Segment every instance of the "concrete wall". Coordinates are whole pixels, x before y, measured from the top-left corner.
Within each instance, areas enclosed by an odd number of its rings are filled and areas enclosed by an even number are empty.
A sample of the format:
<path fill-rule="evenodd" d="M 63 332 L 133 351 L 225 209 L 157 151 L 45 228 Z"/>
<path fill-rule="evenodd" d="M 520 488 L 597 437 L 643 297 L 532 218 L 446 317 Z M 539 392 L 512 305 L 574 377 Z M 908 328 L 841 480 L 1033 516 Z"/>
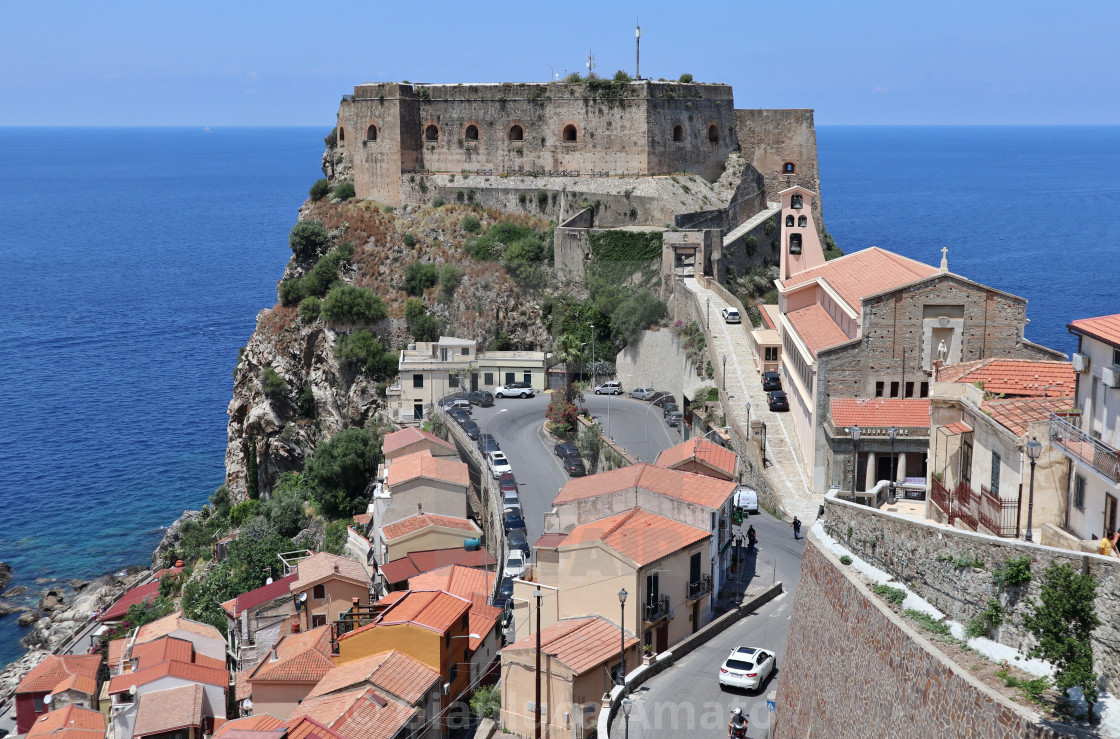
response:
<path fill-rule="evenodd" d="M 830 497 L 826 497 L 826 529 L 850 551 L 893 575 L 954 620 L 965 624 L 982 610 L 990 598 L 998 598 L 1010 612 L 996 635 L 999 642 L 1018 648 L 1030 639 L 1014 611 L 1038 600 L 1043 572 L 1053 563 L 1065 563 L 1081 572 L 1086 568 L 1099 582 L 1095 608 L 1103 624 L 1095 631 L 1093 643 L 1095 667 L 1112 693 L 1120 687 L 1120 598 L 1114 596 L 1120 586 L 1120 560 L 1037 545 L 954 529 L 932 523 L 916 521 Z M 1000 594 L 992 574 L 1009 559 L 1030 556 L 1032 580 L 1027 584 Z M 954 559 L 979 559 L 984 565 L 978 568 L 963 568 L 953 565 Z M 803 590 L 799 588 L 797 610 Z M 802 588 L 806 581 L 803 564 Z"/>
<path fill-rule="evenodd" d="M 428 526 L 420 530 L 387 543 L 388 555 L 386 562 L 390 562 L 405 556 L 413 552 L 457 548 L 463 548 L 465 539 L 482 537 L 481 529 L 471 532 L 461 529 L 450 528 L 441 526 Z"/>
<path fill-rule="evenodd" d="M 1055 737 L 1060 736 L 1040 725 L 1037 714 L 1001 696 L 955 665 L 919 633 L 907 626 L 810 535 L 806 544 L 788 637 L 786 656 L 777 695 L 777 712 L 770 736 L 776 739 L 800 739 L 825 735 L 833 739 L 880 737 L 963 737 L 982 738 Z"/>

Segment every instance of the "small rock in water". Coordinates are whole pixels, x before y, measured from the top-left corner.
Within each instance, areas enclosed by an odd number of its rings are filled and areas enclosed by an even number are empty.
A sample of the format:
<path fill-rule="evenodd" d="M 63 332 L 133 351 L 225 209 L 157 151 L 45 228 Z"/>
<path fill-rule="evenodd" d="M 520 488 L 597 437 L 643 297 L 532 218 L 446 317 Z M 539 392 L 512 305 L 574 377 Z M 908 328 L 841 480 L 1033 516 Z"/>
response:
<path fill-rule="evenodd" d="M 15 586 L 0 594 L 0 596 L 5 598 L 17 596 L 27 592 L 28 589 L 24 586 Z"/>
<path fill-rule="evenodd" d="M 81 590 L 89 586 L 90 582 L 86 580 L 77 579 L 73 579 L 68 582 L 69 586 L 75 590 Z"/>
<path fill-rule="evenodd" d="M 35 582 L 38 584 L 45 584 L 53 582 L 53 579 L 49 578 L 36 578 Z"/>
<path fill-rule="evenodd" d="M 22 627 L 29 626 L 37 622 L 40 617 L 39 613 L 35 611 L 28 611 L 22 614 L 21 614 L 17 621 L 18 625 Z"/>

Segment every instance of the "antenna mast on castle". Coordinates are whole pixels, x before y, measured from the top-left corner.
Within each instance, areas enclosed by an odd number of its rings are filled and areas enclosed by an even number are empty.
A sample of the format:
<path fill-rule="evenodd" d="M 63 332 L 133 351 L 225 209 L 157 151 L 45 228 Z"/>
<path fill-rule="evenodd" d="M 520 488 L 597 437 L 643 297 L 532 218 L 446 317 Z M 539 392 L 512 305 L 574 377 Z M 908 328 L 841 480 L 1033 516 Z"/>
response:
<path fill-rule="evenodd" d="M 640 25 L 636 17 L 636 72 L 635 79 L 640 81 L 640 40 L 641 34 L 640 29 Z"/>
<path fill-rule="evenodd" d="M 593 71 L 596 65 L 594 59 L 594 55 L 589 50 L 589 54 L 587 58 L 586 66 L 588 70 L 588 76 L 589 78 L 593 76 Z"/>

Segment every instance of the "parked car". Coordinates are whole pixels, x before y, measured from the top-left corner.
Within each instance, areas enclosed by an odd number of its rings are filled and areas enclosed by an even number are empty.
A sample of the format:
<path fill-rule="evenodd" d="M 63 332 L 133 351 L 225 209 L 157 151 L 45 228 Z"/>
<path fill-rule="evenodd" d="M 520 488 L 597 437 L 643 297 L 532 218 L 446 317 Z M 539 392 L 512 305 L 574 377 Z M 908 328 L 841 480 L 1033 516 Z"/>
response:
<path fill-rule="evenodd" d="M 772 652 L 755 648 L 740 646 L 733 649 L 720 667 L 719 680 L 721 690 L 725 687 L 732 687 L 748 689 L 759 689 L 765 680 L 772 674 L 776 664 L 776 657 Z"/>
<path fill-rule="evenodd" d="M 629 397 L 641 400 L 648 400 L 657 393 L 653 387 L 642 387 L 631 391 L 628 393 Z"/>
<path fill-rule="evenodd" d="M 483 407 L 489 407 L 494 405 L 494 395 L 489 391 L 481 390 L 469 392 L 467 397 L 470 403 Z"/>
<path fill-rule="evenodd" d="M 683 414 L 678 411 L 673 411 L 666 416 L 666 422 L 669 427 L 679 427 L 683 418 Z"/>
<path fill-rule="evenodd" d="M 515 477 L 512 473 L 503 473 L 498 479 L 499 485 L 499 489 L 503 494 L 507 492 L 512 492 L 516 493 L 518 490 L 518 484 Z"/>
<path fill-rule="evenodd" d="M 772 391 L 767 394 L 768 405 L 771 411 L 788 411 L 789 407 L 787 395 L 784 391 Z"/>
<path fill-rule="evenodd" d="M 741 318 L 737 309 L 732 307 L 729 307 L 722 309 L 721 313 L 726 323 L 731 324 L 736 324 L 741 323 Z"/>
<path fill-rule="evenodd" d="M 562 465 L 569 477 L 585 476 L 587 474 L 585 465 L 582 459 L 578 454 L 571 456 L 562 457 Z"/>
<path fill-rule="evenodd" d="M 487 455 L 492 452 L 500 451 L 500 448 L 495 438 L 489 434 L 484 433 L 479 436 L 478 445 L 480 450 L 483 455 Z"/>
<path fill-rule="evenodd" d="M 664 407 L 668 403 L 675 403 L 675 397 L 673 394 L 667 393 L 651 401 L 651 404 L 657 407 Z"/>
<path fill-rule="evenodd" d="M 675 402 L 670 402 L 662 406 L 663 412 L 663 418 L 667 418 L 670 413 L 677 412 L 680 410 L 678 406 Z"/>
<path fill-rule="evenodd" d="M 460 422 L 461 427 L 471 440 L 478 440 L 480 433 L 480 429 L 478 425 L 474 420 L 468 419 L 468 420 Z"/>
<path fill-rule="evenodd" d="M 506 456 L 500 451 L 490 452 L 487 456 L 487 465 L 494 479 L 499 479 L 502 474 L 511 472 L 512 468 Z"/>
<path fill-rule="evenodd" d="M 457 394 L 446 397 L 439 401 L 439 405 L 445 409 L 453 407 L 454 403 L 459 400 L 463 400 L 467 399 L 467 393 L 459 393 Z"/>
<path fill-rule="evenodd" d="M 571 456 L 580 456 L 579 450 L 575 444 L 571 442 L 562 442 L 554 445 L 554 452 L 558 457 L 563 458 Z"/>
<path fill-rule="evenodd" d="M 736 488 L 733 495 L 734 505 L 742 508 L 749 514 L 758 514 L 759 508 L 757 492 L 752 488 L 740 485 Z"/>
<path fill-rule="evenodd" d="M 513 592 L 513 583 L 511 578 L 503 578 L 501 582 L 497 596 L 493 599 L 493 605 L 504 610 L 512 602 Z"/>
<path fill-rule="evenodd" d="M 504 522 L 504 529 L 507 533 L 513 530 L 525 530 L 525 522 L 520 509 L 506 509 L 503 514 Z"/>
<path fill-rule="evenodd" d="M 521 510 L 521 502 L 517 491 L 502 491 L 502 498 L 503 510 L 509 510 L 514 509 Z"/>
<path fill-rule="evenodd" d="M 514 382 L 495 388 L 493 394 L 496 398 L 513 397 L 527 398 L 534 396 L 535 392 L 531 384 L 522 382 Z"/>
<path fill-rule="evenodd" d="M 527 540 L 525 529 L 510 531 L 507 538 L 510 552 L 519 551 L 524 555 L 527 561 L 531 555 L 531 549 Z"/>
<path fill-rule="evenodd" d="M 619 395 L 623 393 L 623 388 L 621 382 L 617 381 L 607 381 L 594 388 L 594 393 L 597 395 L 605 394 L 614 395 Z"/>
<path fill-rule="evenodd" d="M 782 390 L 782 385 L 779 373 L 775 372 L 765 372 L 762 376 L 762 386 L 764 391 Z"/>
<path fill-rule="evenodd" d="M 451 401 L 446 407 L 450 409 L 462 411 L 468 414 L 472 414 L 472 405 L 466 396 L 459 397 Z"/>
<path fill-rule="evenodd" d="M 507 557 L 503 572 L 503 577 L 519 578 L 525 573 L 526 565 L 526 555 L 521 549 L 511 548 Z"/>
<path fill-rule="evenodd" d="M 456 409 L 448 411 L 448 416 L 461 426 L 466 422 L 472 420 L 471 416 L 465 411 Z"/>

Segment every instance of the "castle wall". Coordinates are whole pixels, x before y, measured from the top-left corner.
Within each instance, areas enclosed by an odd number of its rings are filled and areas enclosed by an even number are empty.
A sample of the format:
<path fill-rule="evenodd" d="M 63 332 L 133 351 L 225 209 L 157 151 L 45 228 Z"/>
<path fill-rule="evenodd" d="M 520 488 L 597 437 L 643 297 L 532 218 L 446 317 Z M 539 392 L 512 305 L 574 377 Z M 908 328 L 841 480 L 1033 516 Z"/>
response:
<path fill-rule="evenodd" d="M 820 180 L 813 109 L 740 109 L 735 111 L 737 140 L 743 155 L 765 178 L 766 191 L 773 196 L 792 185 L 799 185 L 817 193 L 810 207 L 819 232 L 823 229 Z M 795 165 L 793 174 L 783 174 L 783 167 L 787 162 Z"/>

